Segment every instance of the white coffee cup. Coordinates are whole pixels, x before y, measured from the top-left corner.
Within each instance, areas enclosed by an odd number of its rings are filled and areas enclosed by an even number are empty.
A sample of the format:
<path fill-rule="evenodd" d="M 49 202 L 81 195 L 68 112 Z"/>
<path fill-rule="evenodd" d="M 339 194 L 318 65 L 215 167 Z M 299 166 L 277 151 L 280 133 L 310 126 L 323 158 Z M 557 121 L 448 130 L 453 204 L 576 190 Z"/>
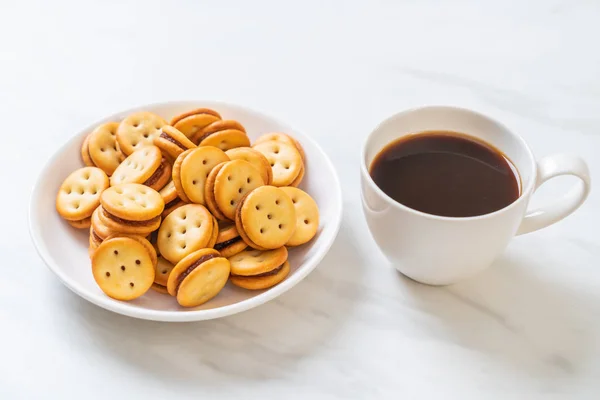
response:
<path fill-rule="evenodd" d="M 564 218 L 576 210 L 587 198 L 590 188 L 589 170 L 585 162 L 579 157 L 563 154 L 548 156 L 537 162 L 524 139 L 501 124 L 481 114 L 461 108 L 434 106 L 405 111 L 394 115 L 383 122 L 370 134 L 363 145 L 361 161 L 361 189 L 363 209 L 370 231 L 383 253 L 400 272 L 417 281 L 433 285 L 445 285 L 455 283 L 487 268 L 504 249 L 513 236 L 535 231 L 550 225 Z M 397 202 L 383 192 L 375 183 L 368 172 L 373 160 L 386 145 L 405 135 L 432 130 L 443 130 L 460 132 L 479 138 L 501 150 L 512 162 L 518 171 L 522 184 L 520 197 L 508 206 L 495 212 L 479 216 L 459 218 L 436 216 L 412 209 Z M 533 210 L 527 209 L 531 196 L 539 186 L 549 179 L 561 175 L 573 175 L 580 179 L 570 191 L 547 207 Z"/>

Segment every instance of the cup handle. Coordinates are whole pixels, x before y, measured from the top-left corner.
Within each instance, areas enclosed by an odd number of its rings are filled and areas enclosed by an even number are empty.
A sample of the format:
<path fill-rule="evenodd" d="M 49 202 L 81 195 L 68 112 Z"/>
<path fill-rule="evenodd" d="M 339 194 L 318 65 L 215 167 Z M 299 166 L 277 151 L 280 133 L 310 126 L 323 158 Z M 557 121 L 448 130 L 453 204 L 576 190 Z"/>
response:
<path fill-rule="evenodd" d="M 579 157 L 565 154 L 558 154 L 545 157 L 538 162 L 538 174 L 537 174 L 535 190 L 548 180 L 555 177 L 565 175 L 577 176 L 581 180 L 564 195 L 559 199 L 553 203 L 547 206 L 532 210 L 528 210 L 517 232 L 517 235 L 528 233 L 541 229 L 559 221 L 566 217 L 582 205 L 588 196 L 591 186 L 591 180 L 588 167 L 585 161 Z"/>

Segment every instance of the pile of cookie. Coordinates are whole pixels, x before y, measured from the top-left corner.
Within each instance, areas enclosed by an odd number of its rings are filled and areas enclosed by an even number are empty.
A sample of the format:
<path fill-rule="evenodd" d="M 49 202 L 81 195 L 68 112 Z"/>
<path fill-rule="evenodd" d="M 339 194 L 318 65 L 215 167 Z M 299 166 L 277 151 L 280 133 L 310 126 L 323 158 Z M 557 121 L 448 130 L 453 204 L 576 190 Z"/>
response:
<path fill-rule="evenodd" d="M 268 133 L 261 136 L 252 144 L 243 125 L 239 121 L 223 120 L 219 112 L 204 108 L 190 111 L 175 117 L 169 123 L 158 115 L 148 112 L 136 112 L 119 121 L 101 124 L 86 137 L 81 148 L 81 156 L 85 166 L 71 173 L 63 182 L 56 197 L 56 210 L 74 228 L 89 229 L 89 252 L 93 277 L 103 292 L 114 299 L 131 300 L 140 297 L 150 289 L 173 296 L 182 307 L 193 307 L 205 303 L 219 293 L 228 281 L 239 287 L 252 290 L 267 289 L 283 281 L 289 273 L 288 248 L 305 244 L 315 236 L 319 225 L 318 206 L 309 194 L 298 188 L 305 174 L 305 155 L 299 141 L 284 133 Z"/>

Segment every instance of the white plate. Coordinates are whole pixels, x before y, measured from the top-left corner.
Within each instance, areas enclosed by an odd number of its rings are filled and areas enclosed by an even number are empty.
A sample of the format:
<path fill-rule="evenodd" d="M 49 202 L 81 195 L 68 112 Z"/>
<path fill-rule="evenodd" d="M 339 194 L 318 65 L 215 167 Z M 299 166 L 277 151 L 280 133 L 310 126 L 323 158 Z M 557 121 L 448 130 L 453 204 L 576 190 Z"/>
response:
<path fill-rule="evenodd" d="M 80 131 L 54 154 L 42 171 L 33 190 L 29 212 L 29 227 L 34 244 L 43 260 L 64 284 L 80 296 L 101 307 L 124 315 L 144 319 L 166 321 L 196 321 L 223 317 L 253 308 L 277 297 L 297 284 L 311 272 L 330 249 L 340 227 L 342 212 L 342 200 L 340 184 L 332 163 L 320 147 L 307 135 L 273 118 L 241 106 L 209 101 L 189 101 L 146 105 L 112 115 Z M 61 219 L 55 210 L 55 196 L 60 185 L 70 172 L 83 166 L 80 156 L 81 144 L 87 134 L 98 124 L 108 121 L 119 121 L 132 112 L 143 110 L 154 112 L 168 120 L 178 114 L 199 107 L 213 108 L 225 119 L 239 120 L 245 127 L 252 141 L 264 133 L 276 131 L 289 133 L 300 141 L 306 153 L 306 173 L 300 187 L 314 198 L 320 208 L 320 226 L 316 237 L 307 244 L 290 250 L 289 256 L 291 271 L 288 277 L 277 286 L 261 291 L 250 291 L 235 287 L 229 283 L 215 298 L 198 308 L 181 308 L 173 298 L 151 290 L 140 298 L 130 302 L 117 301 L 106 296 L 96 284 L 92 276 L 88 251 L 88 230 L 76 230 Z"/>

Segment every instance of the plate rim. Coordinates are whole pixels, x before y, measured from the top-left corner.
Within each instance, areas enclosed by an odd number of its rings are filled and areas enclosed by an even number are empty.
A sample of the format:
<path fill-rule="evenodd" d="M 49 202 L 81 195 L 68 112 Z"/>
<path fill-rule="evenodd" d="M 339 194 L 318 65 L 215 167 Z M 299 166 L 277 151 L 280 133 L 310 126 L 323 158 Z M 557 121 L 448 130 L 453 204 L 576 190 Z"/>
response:
<path fill-rule="evenodd" d="M 289 124 L 262 111 L 235 103 L 211 100 L 173 100 L 146 104 L 115 112 L 108 115 L 79 130 L 52 153 L 38 172 L 33 188 L 30 193 L 28 212 L 28 229 L 36 251 L 48 269 L 68 288 L 76 294 L 95 305 L 118 314 L 139 319 L 168 322 L 189 322 L 214 319 L 236 314 L 257 307 L 282 295 L 306 278 L 318 265 L 329 251 L 335 241 L 341 227 L 343 212 L 343 199 L 341 185 L 337 172 L 331 160 L 319 143 L 299 129 L 294 128 Z M 34 228 L 34 209 L 42 181 L 43 172 L 56 162 L 59 155 L 85 132 L 108 120 L 121 115 L 158 107 L 188 106 L 197 107 L 204 104 L 208 107 L 227 107 L 251 113 L 286 127 L 295 132 L 300 132 L 321 154 L 328 168 L 332 171 L 335 183 L 335 198 L 334 203 L 338 206 L 334 218 L 333 234 L 330 242 L 325 244 L 307 263 L 302 270 L 293 275 L 293 279 L 287 279 L 275 286 L 251 298 L 236 303 L 213 309 L 195 310 L 153 310 L 135 307 L 125 302 L 120 302 L 105 296 L 93 294 L 79 288 L 75 281 L 62 271 L 49 254 L 45 251 L 40 234 Z"/>

